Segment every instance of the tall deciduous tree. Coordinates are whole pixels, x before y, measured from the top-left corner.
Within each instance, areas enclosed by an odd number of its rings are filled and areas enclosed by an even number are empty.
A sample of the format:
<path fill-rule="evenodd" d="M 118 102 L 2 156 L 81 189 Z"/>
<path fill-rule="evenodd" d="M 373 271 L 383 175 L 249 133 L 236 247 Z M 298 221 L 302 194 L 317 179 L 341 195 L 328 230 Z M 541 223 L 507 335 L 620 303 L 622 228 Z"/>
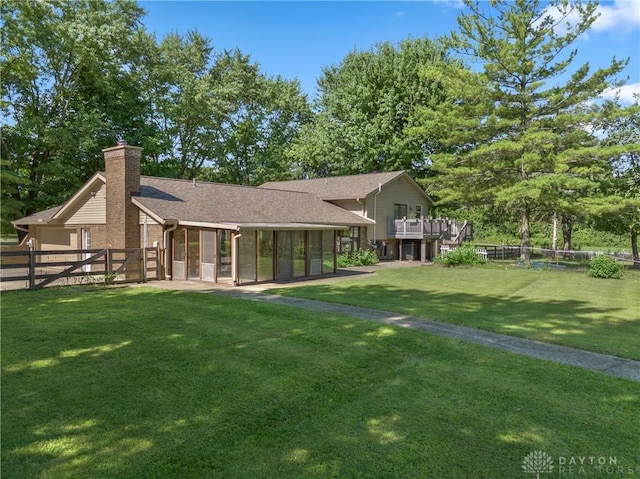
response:
<path fill-rule="evenodd" d="M 152 41 L 147 46 L 148 73 L 145 77 L 147 99 L 152 111 L 151 120 L 160 133 L 155 139 L 158 152 L 154 160 L 143 165 L 148 173 L 181 178 L 198 178 L 231 183 L 256 185 L 270 180 L 288 178 L 290 169 L 286 161 L 285 150 L 300 128 L 310 118 L 310 108 L 298 82 L 267 77 L 250 57 L 237 50 L 214 53 L 209 40 L 194 31 L 184 36 L 172 34 L 165 37 L 157 47 Z"/>
<path fill-rule="evenodd" d="M 438 84 L 420 76 L 420 70 L 448 61 L 442 42 L 425 39 L 407 39 L 396 46 L 387 42 L 378 44 L 372 51 L 352 51 L 337 65 L 324 68 L 318 83 L 320 92 L 316 107 L 317 115 L 313 123 L 306 127 L 290 152 L 298 166 L 300 176 L 324 176 L 332 174 L 348 174 L 406 169 L 417 177 L 425 175 L 425 158 L 439 147 L 424 137 L 408 135 L 407 130 L 414 125 L 414 112 L 418 106 L 430 107 L 442 101 L 441 89 Z"/>
<path fill-rule="evenodd" d="M 444 202 L 465 203 L 491 203 L 519 212 L 523 258 L 529 258 L 531 217 L 537 212 L 567 212 L 597 187 L 596 178 L 607 169 L 606 157 L 613 152 L 602 147 L 588 129 L 594 118 L 581 107 L 588 101 L 597 99 L 604 90 L 619 84 L 615 79 L 627 63 L 614 58 L 608 67 L 591 72 L 588 64 L 573 68 L 577 49 L 571 49 L 575 39 L 588 30 L 597 17 L 596 2 L 572 3 L 563 1 L 543 2 L 535 0 L 496 0 L 480 3 L 464 0 L 469 12 L 458 17 L 459 31 L 451 34 L 451 45 L 459 53 L 481 63 L 483 71 L 474 74 L 458 68 L 428 71 L 427 78 L 441 81 L 450 101 L 437 110 L 423 111 L 423 129 L 435 135 L 449 150 L 446 154 L 433 155 L 435 176 L 433 186 Z M 570 24 L 565 21 L 570 15 L 576 20 Z"/>
<path fill-rule="evenodd" d="M 100 149 L 106 144 L 113 144 L 119 134 L 124 134 L 129 138 L 145 135 L 139 131 L 144 111 L 130 74 L 135 69 L 136 57 L 132 48 L 144 12 L 131 0 L 71 0 L 48 1 L 4 0 L 1 5 L 2 21 L 2 102 L 0 112 L 3 121 L 2 178 L 2 223 L 5 228 L 13 218 L 61 202 L 100 166 Z"/>
<path fill-rule="evenodd" d="M 291 178 L 291 169 L 286 152 L 292 140 L 296 138 L 302 126 L 310 121 L 311 113 L 309 104 L 297 80 L 290 81 L 277 77 L 269 77 L 261 72 L 257 63 L 251 61 L 250 57 L 236 50 L 231 52 L 226 51 L 217 57 L 211 72 L 215 95 L 224 106 L 224 114 L 218 118 L 218 132 L 212 150 L 211 164 L 209 168 L 209 177 L 218 181 L 240 184 L 257 185 L 267 181 Z"/>
<path fill-rule="evenodd" d="M 147 162 L 143 167 L 147 173 L 184 178 L 194 178 L 209 156 L 211 145 L 217 132 L 215 119 L 218 115 L 219 109 L 217 99 L 212 93 L 212 86 L 210 72 L 212 47 L 209 40 L 196 32 L 189 32 L 185 37 L 171 32 L 158 45 L 152 37 L 146 43 L 145 54 L 147 73 L 142 77 L 145 87 L 145 97 L 151 111 L 150 122 L 156 127 L 158 134 L 154 137 L 158 151 L 153 163 Z"/>

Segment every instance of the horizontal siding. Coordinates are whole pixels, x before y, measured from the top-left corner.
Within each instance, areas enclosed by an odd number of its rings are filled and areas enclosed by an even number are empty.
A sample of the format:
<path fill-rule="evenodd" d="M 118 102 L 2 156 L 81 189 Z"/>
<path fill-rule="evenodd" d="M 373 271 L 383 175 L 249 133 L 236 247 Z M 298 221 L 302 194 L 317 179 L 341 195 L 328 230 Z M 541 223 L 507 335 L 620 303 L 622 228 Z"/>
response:
<path fill-rule="evenodd" d="M 365 216 L 364 204 L 355 200 L 338 200 L 330 202 L 333 204 L 360 216 L 363 217 Z"/>
<path fill-rule="evenodd" d="M 151 217 L 142 211 L 140 209 L 139 214 L 139 222 L 140 226 L 145 224 L 145 218 L 146 220 L 146 224 L 149 225 L 156 225 L 160 224 Z"/>
<path fill-rule="evenodd" d="M 392 218 L 394 214 L 394 204 L 406 204 L 408 207 L 408 217 L 411 218 L 416 213 L 416 205 L 422 205 L 422 215 L 426 217 L 428 214 L 429 204 L 427 199 L 416 187 L 411 180 L 406 177 L 402 176 L 397 179 L 383 186 L 382 190 L 377 196 L 377 201 L 374 194 L 370 195 L 367 199 L 366 205 L 367 217 L 374 219 L 376 222 L 375 234 L 376 238 L 374 238 L 373 227 L 369 227 L 367 236 L 369 240 L 382 239 L 388 238 L 388 218 Z"/>
<path fill-rule="evenodd" d="M 82 198 L 81 204 L 75 211 L 71 212 L 65 223 L 69 225 L 92 224 L 106 224 L 106 196 L 105 185 L 102 185 L 101 189 L 94 196 L 88 193 Z"/>

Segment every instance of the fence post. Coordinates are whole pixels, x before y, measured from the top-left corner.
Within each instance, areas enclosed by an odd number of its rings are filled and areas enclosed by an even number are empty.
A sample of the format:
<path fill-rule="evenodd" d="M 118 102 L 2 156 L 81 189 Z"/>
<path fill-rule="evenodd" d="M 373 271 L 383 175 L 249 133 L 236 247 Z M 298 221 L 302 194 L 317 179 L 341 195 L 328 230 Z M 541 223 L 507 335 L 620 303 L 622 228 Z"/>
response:
<path fill-rule="evenodd" d="M 29 247 L 29 290 L 35 290 L 35 285 L 36 287 L 35 280 L 35 254 L 34 250 L 33 239 L 30 239 L 27 243 Z"/>
<path fill-rule="evenodd" d="M 106 268 L 105 275 L 105 283 L 107 284 L 111 284 L 113 280 L 113 278 L 112 273 L 113 275 L 112 266 L 112 253 L 111 249 L 107 247 L 106 251 L 105 270 Z"/>
<path fill-rule="evenodd" d="M 147 259 L 146 255 L 147 253 L 146 248 L 143 247 L 141 250 L 142 266 L 142 282 L 145 283 L 147 282 Z"/>

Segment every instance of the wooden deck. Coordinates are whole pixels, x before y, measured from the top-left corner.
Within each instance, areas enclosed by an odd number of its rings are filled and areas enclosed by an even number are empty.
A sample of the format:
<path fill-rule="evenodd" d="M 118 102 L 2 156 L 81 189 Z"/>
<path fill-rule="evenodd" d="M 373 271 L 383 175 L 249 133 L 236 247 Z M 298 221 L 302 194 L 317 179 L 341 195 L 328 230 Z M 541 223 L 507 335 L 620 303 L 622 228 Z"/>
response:
<path fill-rule="evenodd" d="M 389 237 L 400 239 L 435 239 L 459 242 L 472 238 L 472 223 L 465 222 L 460 226 L 456 220 L 448 219 L 421 219 L 389 219 L 389 225 L 388 227 Z"/>

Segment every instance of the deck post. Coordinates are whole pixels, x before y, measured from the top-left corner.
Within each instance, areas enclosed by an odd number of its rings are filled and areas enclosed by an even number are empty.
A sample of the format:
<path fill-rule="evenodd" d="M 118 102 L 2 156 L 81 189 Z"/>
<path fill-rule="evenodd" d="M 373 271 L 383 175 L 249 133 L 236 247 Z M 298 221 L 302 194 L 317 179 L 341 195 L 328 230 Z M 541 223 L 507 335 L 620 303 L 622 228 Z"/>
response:
<path fill-rule="evenodd" d="M 421 241 L 421 245 L 420 258 L 422 263 L 426 263 L 426 259 L 427 254 L 426 253 L 427 249 L 426 246 L 427 244 L 426 239 L 422 238 Z"/>

